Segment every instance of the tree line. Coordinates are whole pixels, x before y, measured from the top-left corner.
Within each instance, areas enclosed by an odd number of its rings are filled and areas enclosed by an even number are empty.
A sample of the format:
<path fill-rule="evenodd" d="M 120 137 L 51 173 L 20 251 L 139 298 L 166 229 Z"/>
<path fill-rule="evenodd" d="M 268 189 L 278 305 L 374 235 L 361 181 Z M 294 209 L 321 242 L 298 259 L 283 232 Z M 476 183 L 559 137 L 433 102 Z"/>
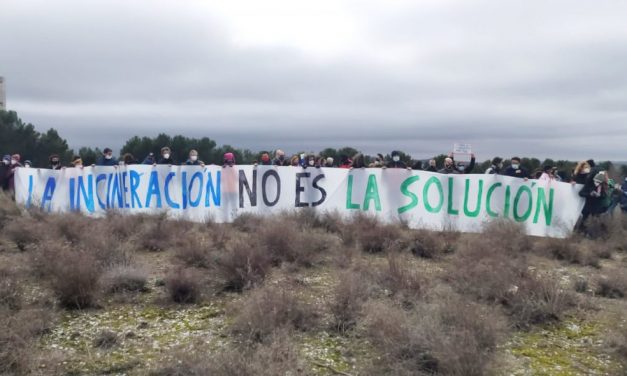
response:
<path fill-rule="evenodd" d="M 53 127 L 44 133 L 37 132 L 33 124 L 23 122 L 15 111 L 0 111 L 0 154 L 21 154 L 21 161 L 30 160 L 33 167 L 48 167 L 50 155 L 55 154 L 59 156 L 63 165 L 68 165 L 74 156 L 80 156 L 85 166 L 94 164 L 101 155 L 104 147 L 82 147 L 77 151 L 70 148 L 67 142 Z M 269 153 L 272 159 L 274 150 L 262 150 L 257 152 L 228 145 L 218 145 L 216 141 L 207 137 L 193 138 L 180 135 L 172 136 L 162 133 L 155 137 L 141 136 L 134 136 L 127 140 L 121 150 L 121 155 L 129 153 L 140 163 L 150 153 L 159 156 L 162 146 L 169 146 L 172 152 L 172 157 L 179 163 L 185 162 L 191 149 L 197 150 L 199 159 L 208 164 L 222 164 L 224 152 L 234 152 L 238 164 L 252 164 L 259 160 L 261 153 Z M 522 157 L 520 165 L 532 173 L 545 165 L 555 166 L 568 177 L 575 166 L 577 161 L 545 159 Z M 325 148 L 316 155 L 327 157 L 332 157 L 337 163 L 343 155 L 351 157 L 360 153 L 358 149 L 349 146 L 340 148 Z M 407 153 L 399 151 L 402 161 L 418 169 L 426 160 L 417 160 Z M 477 163 L 473 173 L 483 173 L 490 165 L 492 160 Z M 603 170 L 616 170 L 610 161 L 598 163 Z M 441 154 L 433 157 L 438 166 L 442 166 L 447 154 Z M 622 165 L 617 173 L 627 177 L 627 165 Z M 366 165 L 378 156 L 364 155 Z M 511 156 L 506 156 L 504 160 L 506 167 Z M 390 160 L 390 154 L 382 155 L 386 160 Z M 312 151 L 303 150 L 298 152 L 308 153 Z"/>

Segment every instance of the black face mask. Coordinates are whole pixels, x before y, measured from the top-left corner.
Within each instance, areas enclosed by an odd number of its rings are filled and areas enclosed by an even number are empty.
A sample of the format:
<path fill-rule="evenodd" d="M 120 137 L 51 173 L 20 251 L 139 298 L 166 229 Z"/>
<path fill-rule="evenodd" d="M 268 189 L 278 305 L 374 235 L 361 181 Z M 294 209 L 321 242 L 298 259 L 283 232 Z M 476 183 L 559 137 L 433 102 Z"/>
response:
<path fill-rule="evenodd" d="M 52 161 L 51 164 L 54 165 L 58 165 L 59 163 L 59 161 Z"/>

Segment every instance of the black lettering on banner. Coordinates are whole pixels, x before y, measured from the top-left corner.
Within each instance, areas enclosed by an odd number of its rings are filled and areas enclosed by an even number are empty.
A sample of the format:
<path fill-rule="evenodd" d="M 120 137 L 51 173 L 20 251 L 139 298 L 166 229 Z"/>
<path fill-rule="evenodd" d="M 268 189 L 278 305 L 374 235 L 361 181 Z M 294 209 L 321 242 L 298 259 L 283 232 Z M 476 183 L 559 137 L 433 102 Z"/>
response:
<path fill-rule="evenodd" d="M 245 174 L 244 170 L 239 170 L 239 207 L 242 208 L 244 207 L 244 195 L 243 193 L 245 188 L 250 201 L 252 207 L 255 207 L 257 203 L 257 198 L 256 194 L 257 188 L 257 170 L 253 170 L 253 174 L 252 191 Z"/>
<path fill-rule="evenodd" d="M 295 207 L 307 207 L 310 205 L 306 202 L 301 202 L 300 197 L 300 193 L 305 191 L 305 186 L 304 188 L 301 184 L 301 179 L 304 178 L 308 178 L 310 177 L 310 173 L 306 172 L 302 173 L 297 173 L 296 176 L 296 186 L 295 203 Z"/>
<path fill-rule="evenodd" d="M 263 174 L 262 181 L 262 198 L 265 205 L 271 207 L 277 204 L 280 198 L 281 192 L 281 181 L 278 172 L 275 170 L 268 170 Z M 269 176 L 273 176 L 275 178 L 277 190 L 275 199 L 271 202 L 268 200 L 266 190 L 266 183 Z"/>
<path fill-rule="evenodd" d="M 326 200 L 327 194 L 326 190 L 322 187 L 318 185 L 318 181 L 326 177 L 325 176 L 324 174 L 321 174 L 316 176 L 313 180 L 312 184 L 313 188 L 319 190 L 321 194 L 321 198 L 317 201 L 313 203 L 312 204 L 312 208 L 321 204 Z"/>

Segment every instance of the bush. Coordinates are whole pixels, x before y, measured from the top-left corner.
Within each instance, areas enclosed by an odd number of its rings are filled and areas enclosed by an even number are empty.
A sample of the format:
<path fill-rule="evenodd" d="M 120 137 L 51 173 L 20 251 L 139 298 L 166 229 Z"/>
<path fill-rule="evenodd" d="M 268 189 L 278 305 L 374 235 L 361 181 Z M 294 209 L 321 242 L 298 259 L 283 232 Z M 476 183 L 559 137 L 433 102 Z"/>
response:
<path fill-rule="evenodd" d="M 305 367 L 304 360 L 289 336 L 289 332 L 281 331 L 272 334 L 268 344 L 242 348 L 223 349 L 216 353 L 196 355 L 191 355 L 187 353 L 180 353 L 175 356 L 175 362 L 168 361 L 166 365 L 149 373 L 153 376 L 197 376 L 210 375 L 233 376 L 258 376 L 299 375 L 306 376 L 312 374 Z"/>
<path fill-rule="evenodd" d="M 105 273 L 103 280 L 103 284 L 106 290 L 111 293 L 130 292 L 143 292 L 147 291 L 147 273 L 141 269 L 129 266 L 117 266 Z"/>
<path fill-rule="evenodd" d="M 95 338 L 93 342 L 93 346 L 97 348 L 104 349 L 109 349 L 117 345 L 118 341 L 118 336 L 115 332 L 108 330 L 104 330 L 99 332 Z"/>
<path fill-rule="evenodd" d="M 454 294 L 435 303 L 418 306 L 416 311 L 405 311 L 398 307 L 383 302 L 371 303 L 366 308 L 366 334 L 382 356 L 380 363 L 375 365 L 374 374 L 438 374 L 461 375 L 483 375 L 492 356 L 504 327 L 502 319 L 487 309 L 466 301 Z"/>
<path fill-rule="evenodd" d="M 394 251 L 387 252 L 387 268 L 382 271 L 379 276 L 381 285 L 393 295 L 401 294 L 407 297 L 419 297 L 423 292 L 426 281 L 412 265 L 404 260 L 400 254 Z"/>
<path fill-rule="evenodd" d="M 6 269 L 0 269 L 0 315 L 2 312 L 1 308 L 5 308 L 11 310 L 18 310 L 21 306 L 22 300 L 21 296 L 22 292 L 21 286 L 18 282 L 14 273 Z"/>
<path fill-rule="evenodd" d="M 201 288 L 200 277 L 193 269 L 184 269 L 180 268 L 169 274 L 165 281 L 165 285 L 171 299 L 177 303 L 194 303 L 198 301 L 200 297 Z"/>
<path fill-rule="evenodd" d="M 271 270 L 272 260 L 271 256 L 267 250 L 257 240 L 252 238 L 243 237 L 231 242 L 226 249 L 215 255 L 215 274 L 219 284 L 226 290 L 239 291 L 250 288 L 259 284 L 263 281 L 266 275 Z"/>
<path fill-rule="evenodd" d="M 627 275 L 624 271 L 620 270 L 612 270 L 608 272 L 607 271 L 606 275 L 598 279 L 597 282 L 596 294 L 603 297 L 610 298 L 623 298 L 627 293 Z"/>
<path fill-rule="evenodd" d="M 58 298 L 61 305 L 70 309 L 82 309 L 94 306 L 98 295 L 98 284 L 102 271 L 92 254 L 80 251 L 74 251 L 60 248 L 55 251 L 52 258 L 48 259 L 49 267 L 47 271 L 50 281 L 52 289 Z"/>
<path fill-rule="evenodd" d="M 411 233 L 409 241 L 409 249 L 415 256 L 430 259 L 436 257 L 440 254 L 448 251 L 452 248 L 451 244 L 446 241 L 442 233 L 425 230 L 418 230 Z"/>
<path fill-rule="evenodd" d="M 313 306 L 306 303 L 286 288 L 271 286 L 252 291 L 249 297 L 241 306 L 231 326 L 231 331 L 247 339 L 256 342 L 263 342 L 269 339 L 275 331 L 282 329 L 305 331 L 314 327 L 318 317 Z"/>
<path fill-rule="evenodd" d="M 175 256 L 185 265 L 189 267 L 208 268 L 213 264 L 210 245 L 205 240 L 205 243 L 193 236 L 190 236 L 180 242 L 175 251 Z"/>
<path fill-rule="evenodd" d="M 580 240 L 574 239 L 556 239 L 552 238 L 537 242 L 539 243 L 538 249 L 541 254 L 547 253 L 557 260 L 563 260 L 567 262 L 584 266 L 588 266 L 599 267 L 599 255 L 591 250 L 587 245 Z"/>
<path fill-rule="evenodd" d="M 372 228 L 364 229 L 357 236 L 362 251 L 369 253 L 380 253 L 397 246 L 402 236 L 402 232 L 401 229 L 394 225 L 380 225 L 380 224 Z"/>
<path fill-rule="evenodd" d="M 358 271 L 351 271 L 340 273 L 338 284 L 334 287 L 332 298 L 329 304 L 329 310 L 332 316 L 332 328 L 340 332 L 345 332 L 355 327 L 363 305 L 367 301 L 369 294 L 369 282 Z"/>

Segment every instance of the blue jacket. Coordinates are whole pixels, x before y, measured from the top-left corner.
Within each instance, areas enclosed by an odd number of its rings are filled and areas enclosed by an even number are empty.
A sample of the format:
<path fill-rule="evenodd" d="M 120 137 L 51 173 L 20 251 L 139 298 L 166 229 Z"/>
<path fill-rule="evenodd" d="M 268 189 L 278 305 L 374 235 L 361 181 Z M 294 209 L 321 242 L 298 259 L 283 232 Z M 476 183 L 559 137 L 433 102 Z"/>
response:
<path fill-rule="evenodd" d="M 103 157 L 105 156 L 102 156 L 97 160 L 96 165 L 99 166 L 117 166 L 119 163 L 116 158 L 112 157 L 111 159 L 107 159 Z"/>

